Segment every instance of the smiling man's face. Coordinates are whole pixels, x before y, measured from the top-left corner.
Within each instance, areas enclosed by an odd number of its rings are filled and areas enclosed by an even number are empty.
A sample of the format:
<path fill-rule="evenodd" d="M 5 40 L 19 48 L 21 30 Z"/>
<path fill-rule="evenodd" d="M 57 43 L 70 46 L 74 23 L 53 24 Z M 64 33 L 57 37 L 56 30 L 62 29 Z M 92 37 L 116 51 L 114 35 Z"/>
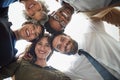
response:
<path fill-rule="evenodd" d="M 19 36 L 23 39 L 24 39 L 28 41 L 30 41 L 36 38 L 42 33 L 42 29 L 40 25 L 39 26 L 31 23 L 27 24 L 24 24 L 20 30 L 19 31 Z"/>
<path fill-rule="evenodd" d="M 52 42 L 52 45 L 54 49 L 60 52 L 65 54 L 71 51 L 72 49 L 73 51 L 73 42 L 71 38 L 72 37 L 70 37 L 66 35 L 59 35 L 57 36 L 56 36 Z"/>
<path fill-rule="evenodd" d="M 50 16 L 49 23 L 51 27 L 52 28 L 56 31 L 60 31 L 64 29 L 70 21 L 73 13 L 72 13 L 70 9 L 63 6 L 64 7 L 62 7 L 55 12 L 55 10 Z"/>

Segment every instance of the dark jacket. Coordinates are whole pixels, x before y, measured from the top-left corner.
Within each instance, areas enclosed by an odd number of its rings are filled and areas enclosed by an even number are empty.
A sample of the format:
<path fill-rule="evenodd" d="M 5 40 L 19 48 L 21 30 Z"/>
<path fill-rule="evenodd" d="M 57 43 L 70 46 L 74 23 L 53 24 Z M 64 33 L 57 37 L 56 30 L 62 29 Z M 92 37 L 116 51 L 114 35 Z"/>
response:
<path fill-rule="evenodd" d="M 9 63 L 13 60 L 14 60 L 15 56 L 17 52 L 16 48 L 15 50 L 15 45 L 16 39 L 15 35 L 11 29 L 10 30 L 11 23 L 6 20 L 7 19 L 1 19 L 0 17 L 0 66 L 1 66 L 5 65 Z"/>

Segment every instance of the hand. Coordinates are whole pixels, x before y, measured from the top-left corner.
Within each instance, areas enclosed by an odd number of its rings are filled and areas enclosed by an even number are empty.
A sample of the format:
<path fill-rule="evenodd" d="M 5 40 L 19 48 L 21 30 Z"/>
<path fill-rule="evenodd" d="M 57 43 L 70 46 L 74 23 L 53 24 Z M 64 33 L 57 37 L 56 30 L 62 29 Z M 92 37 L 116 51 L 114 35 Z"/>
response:
<path fill-rule="evenodd" d="M 30 53 L 24 53 L 26 54 L 22 57 L 26 60 L 27 60 L 31 61 L 33 57 L 32 56 Z"/>

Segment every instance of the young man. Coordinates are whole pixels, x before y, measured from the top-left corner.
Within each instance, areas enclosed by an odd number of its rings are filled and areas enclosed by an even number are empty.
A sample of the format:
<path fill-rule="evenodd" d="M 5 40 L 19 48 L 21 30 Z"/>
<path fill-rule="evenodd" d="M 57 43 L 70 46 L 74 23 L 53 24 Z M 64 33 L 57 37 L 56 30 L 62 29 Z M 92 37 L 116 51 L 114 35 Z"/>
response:
<path fill-rule="evenodd" d="M 113 75 L 117 78 L 120 79 L 120 58 L 119 60 L 120 54 L 119 55 L 120 49 L 120 43 L 114 39 L 109 35 L 105 32 L 104 25 L 101 21 L 94 21 L 88 20 L 88 22 L 89 26 L 86 26 L 87 30 L 87 33 L 86 31 L 84 35 L 83 33 L 83 39 L 78 33 L 77 38 L 78 36 L 79 40 L 77 40 L 78 44 L 78 49 L 82 49 L 86 51 L 93 57 L 109 71 Z M 90 62 L 82 53 L 79 57 L 79 55 L 74 53 L 76 58 L 76 59 L 70 67 L 68 71 L 66 71 L 66 74 L 74 80 L 80 80 L 78 79 L 88 80 L 92 80 L 94 79 L 99 80 L 103 80 L 103 78 L 101 76 Z M 62 34 L 58 34 L 60 35 L 55 36 L 53 40 L 52 41 L 53 48 L 58 51 L 62 53 L 66 53 L 66 52 L 71 49 L 69 48 L 72 43 L 71 39 L 72 40 L 68 35 L 65 36 Z M 75 51 L 77 52 L 76 49 Z"/>
<path fill-rule="evenodd" d="M 15 48 L 15 44 L 17 40 L 23 39 L 28 41 L 32 41 L 30 42 L 34 41 L 39 37 L 43 35 L 44 31 L 43 27 L 41 25 L 33 23 L 34 22 L 29 22 L 29 21 L 24 23 L 22 26 L 23 27 L 18 30 L 14 31 L 13 31 L 10 29 L 11 23 L 9 22 L 5 19 L 0 19 L 0 38 L 1 36 L 0 41 L 0 53 L 1 51 L 0 58 L 0 66 L 2 66 L 6 65 L 11 62 L 11 61 L 15 59 L 15 54 L 16 56 L 17 50 Z"/>
<path fill-rule="evenodd" d="M 61 0 L 62 6 L 62 7 L 55 12 L 54 12 L 51 14 L 50 15 L 48 22 L 45 23 L 45 26 L 48 32 L 52 33 L 64 30 L 64 29 L 70 21 L 73 13 L 75 12 L 79 13 L 77 12 L 82 12 L 86 14 L 87 15 L 92 19 L 99 19 L 104 21 L 108 21 L 106 22 L 111 23 L 115 25 L 119 26 L 120 21 L 118 17 L 120 17 L 120 11 L 117 9 L 116 9 L 112 7 L 119 6 L 120 4 L 120 0 L 114 0 L 116 1 L 110 0 L 99 0 L 101 1 L 93 0 L 85 0 L 87 1 L 81 0 L 77 0 L 73 1 L 73 0 L 72 1 L 68 0 Z M 115 14 L 117 15 L 114 15 Z"/>
<path fill-rule="evenodd" d="M 53 35 L 52 40 L 52 45 L 54 49 L 55 50 L 64 54 L 70 54 L 68 55 L 75 54 L 76 53 L 78 49 L 78 45 L 76 41 L 71 38 L 71 37 L 66 34 L 62 33 L 58 33 L 58 34 Z"/>

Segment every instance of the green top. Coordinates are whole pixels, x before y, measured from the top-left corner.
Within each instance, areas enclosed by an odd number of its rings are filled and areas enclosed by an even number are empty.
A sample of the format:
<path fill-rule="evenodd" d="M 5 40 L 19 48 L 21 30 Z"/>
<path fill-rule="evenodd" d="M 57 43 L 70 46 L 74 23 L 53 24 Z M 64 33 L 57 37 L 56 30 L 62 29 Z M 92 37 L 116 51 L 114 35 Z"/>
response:
<path fill-rule="evenodd" d="M 7 66 L 1 69 L 0 74 L 0 80 L 3 80 L 5 78 L 10 77 L 14 75 L 15 75 L 15 80 L 72 80 L 63 73 L 58 70 L 55 69 L 51 67 L 42 67 L 35 64 L 33 64 L 28 61 L 22 59 L 22 60 L 14 62 Z"/>

